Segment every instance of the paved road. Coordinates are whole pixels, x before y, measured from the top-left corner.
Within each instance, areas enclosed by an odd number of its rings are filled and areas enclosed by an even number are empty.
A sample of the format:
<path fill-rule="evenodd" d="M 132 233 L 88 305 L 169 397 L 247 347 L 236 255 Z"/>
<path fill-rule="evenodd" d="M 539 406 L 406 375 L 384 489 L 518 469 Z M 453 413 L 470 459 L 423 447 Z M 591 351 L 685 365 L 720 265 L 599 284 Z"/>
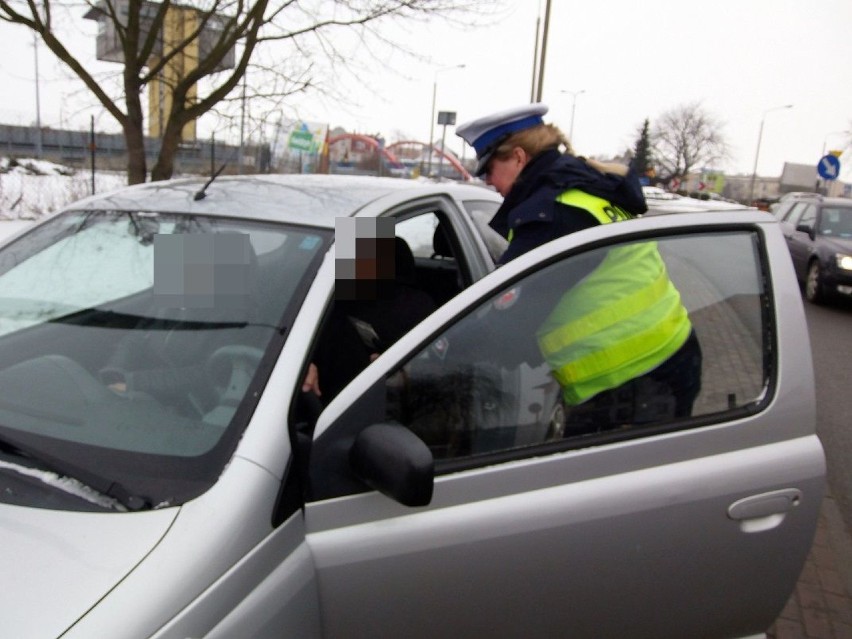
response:
<path fill-rule="evenodd" d="M 828 461 L 829 480 L 839 507 L 847 524 L 852 527 L 852 438 L 852 368 L 852 303 L 847 303 L 820 307 L 805 303 L 805 308 L 813 353 L 817 394 L 818 432 L 825 448 Z"/>
<path fill-rule="evenodd" d="M 829 483 L 814 544 L 794 593 L 769 635 L 772 639 L 852 639 L 852 465 L 848 460 L 852 459 L 852 389 L 849 384 L 852 373 L 852 303 L 821 307 L 805 304 L 813 354 L 817 392 L 817 428 L 826 452 Z"/>

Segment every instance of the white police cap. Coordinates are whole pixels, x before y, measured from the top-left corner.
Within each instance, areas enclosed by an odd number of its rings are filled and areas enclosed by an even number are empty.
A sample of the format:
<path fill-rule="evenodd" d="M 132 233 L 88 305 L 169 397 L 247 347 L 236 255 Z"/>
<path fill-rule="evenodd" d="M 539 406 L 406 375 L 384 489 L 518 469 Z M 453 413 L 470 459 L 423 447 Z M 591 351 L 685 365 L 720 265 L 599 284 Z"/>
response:
<path fill-rule="evenodd" d="M 543 124 L 542 116 L 548 111 L 548 107 L 542 103 L 535 103 L 505 110 L 459 125 L 456 129 L 456 134 L 464 139 L 476 151 L 478 163 L 475 172 L 477 176 L 485 172 L 487 164 L 496 148 L 511 134 L 522 130 Z"/>

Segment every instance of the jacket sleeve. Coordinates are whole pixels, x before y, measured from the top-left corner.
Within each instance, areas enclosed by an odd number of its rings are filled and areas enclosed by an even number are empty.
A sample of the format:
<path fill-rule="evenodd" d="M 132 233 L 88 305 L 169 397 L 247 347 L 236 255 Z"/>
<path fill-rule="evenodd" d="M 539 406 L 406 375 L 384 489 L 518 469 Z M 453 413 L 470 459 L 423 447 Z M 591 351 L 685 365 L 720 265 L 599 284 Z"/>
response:
<path fill-rule="evenodd" d="M 647 206 L 641 184 L 635 170 L 630 168 L 624 178 L 620 180 L 610 201 L 614 204 L 626 210 L 634 215 L 644 214 L 647 210 Z"/>

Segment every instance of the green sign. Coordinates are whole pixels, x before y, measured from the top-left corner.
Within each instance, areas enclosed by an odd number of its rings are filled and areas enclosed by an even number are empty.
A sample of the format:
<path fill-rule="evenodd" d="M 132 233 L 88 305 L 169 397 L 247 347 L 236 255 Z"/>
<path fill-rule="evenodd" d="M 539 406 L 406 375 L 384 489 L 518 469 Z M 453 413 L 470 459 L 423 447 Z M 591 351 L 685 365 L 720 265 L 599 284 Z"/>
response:
<path fill-rule="evenodd" d="M 296 150 L 310 152 L 314 150 L 315 146 L 313 134 L 311 132 L 302 130 L 295 130 L 291 132 L 288 143 L 288 148 Z"/>

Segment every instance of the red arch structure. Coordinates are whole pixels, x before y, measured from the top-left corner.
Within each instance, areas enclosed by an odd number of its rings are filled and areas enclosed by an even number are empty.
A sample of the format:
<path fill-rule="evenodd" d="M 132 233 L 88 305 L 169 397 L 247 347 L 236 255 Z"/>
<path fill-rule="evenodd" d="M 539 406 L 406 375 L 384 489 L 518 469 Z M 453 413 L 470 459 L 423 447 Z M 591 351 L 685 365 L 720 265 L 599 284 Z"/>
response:
<path fill-rule="evenodd" d="M 348 139 L 360 141 L 378 150 L 385 159 L 390 163 L 397 166 L 402 164 L 392 150 L 393 149 L 401 146 L 413 144 L 429 148 L 428 144 L 414 140 L 398 141 L 386 147 L 381 146 L 375 138 L 360 134 L 345 133 L 338 135 L 329 137 L 327 142 L 329 146 L 339 141 Z M 441 149 L 436 148 L 435 151 L 443 155 L 451 165 L 462 175 L 463 179 L 467 181 L 473 179 L 470 174 L 453 155 L 448 154 Z"/>
<path fill-rule="evenodd" d="M 440 154 L 462 175 L 463 179 L 467 181 L 472 179 L 471 175 L 455 157 L 436 147 L 434 150 Z M 431 146 L 425 143 L 413 140 L 408 140 L 404 141 L 398 141 L 388 146 L 388 149 L 392 149 L 404 145 L 418 145 L 429 148 L 427 147 Z"/>
<path fill-rule="evenodd" d="M 329 146 L 339 141 L 347 139 L 361 141 L 378 150 L 385 158 L 388 162 L 397 165 L 401 164 L 398 158 L 386 147 L 380 146 L 376 139 L 365 135 L 348 133 L 345 133 L 327 138 Z"/>

